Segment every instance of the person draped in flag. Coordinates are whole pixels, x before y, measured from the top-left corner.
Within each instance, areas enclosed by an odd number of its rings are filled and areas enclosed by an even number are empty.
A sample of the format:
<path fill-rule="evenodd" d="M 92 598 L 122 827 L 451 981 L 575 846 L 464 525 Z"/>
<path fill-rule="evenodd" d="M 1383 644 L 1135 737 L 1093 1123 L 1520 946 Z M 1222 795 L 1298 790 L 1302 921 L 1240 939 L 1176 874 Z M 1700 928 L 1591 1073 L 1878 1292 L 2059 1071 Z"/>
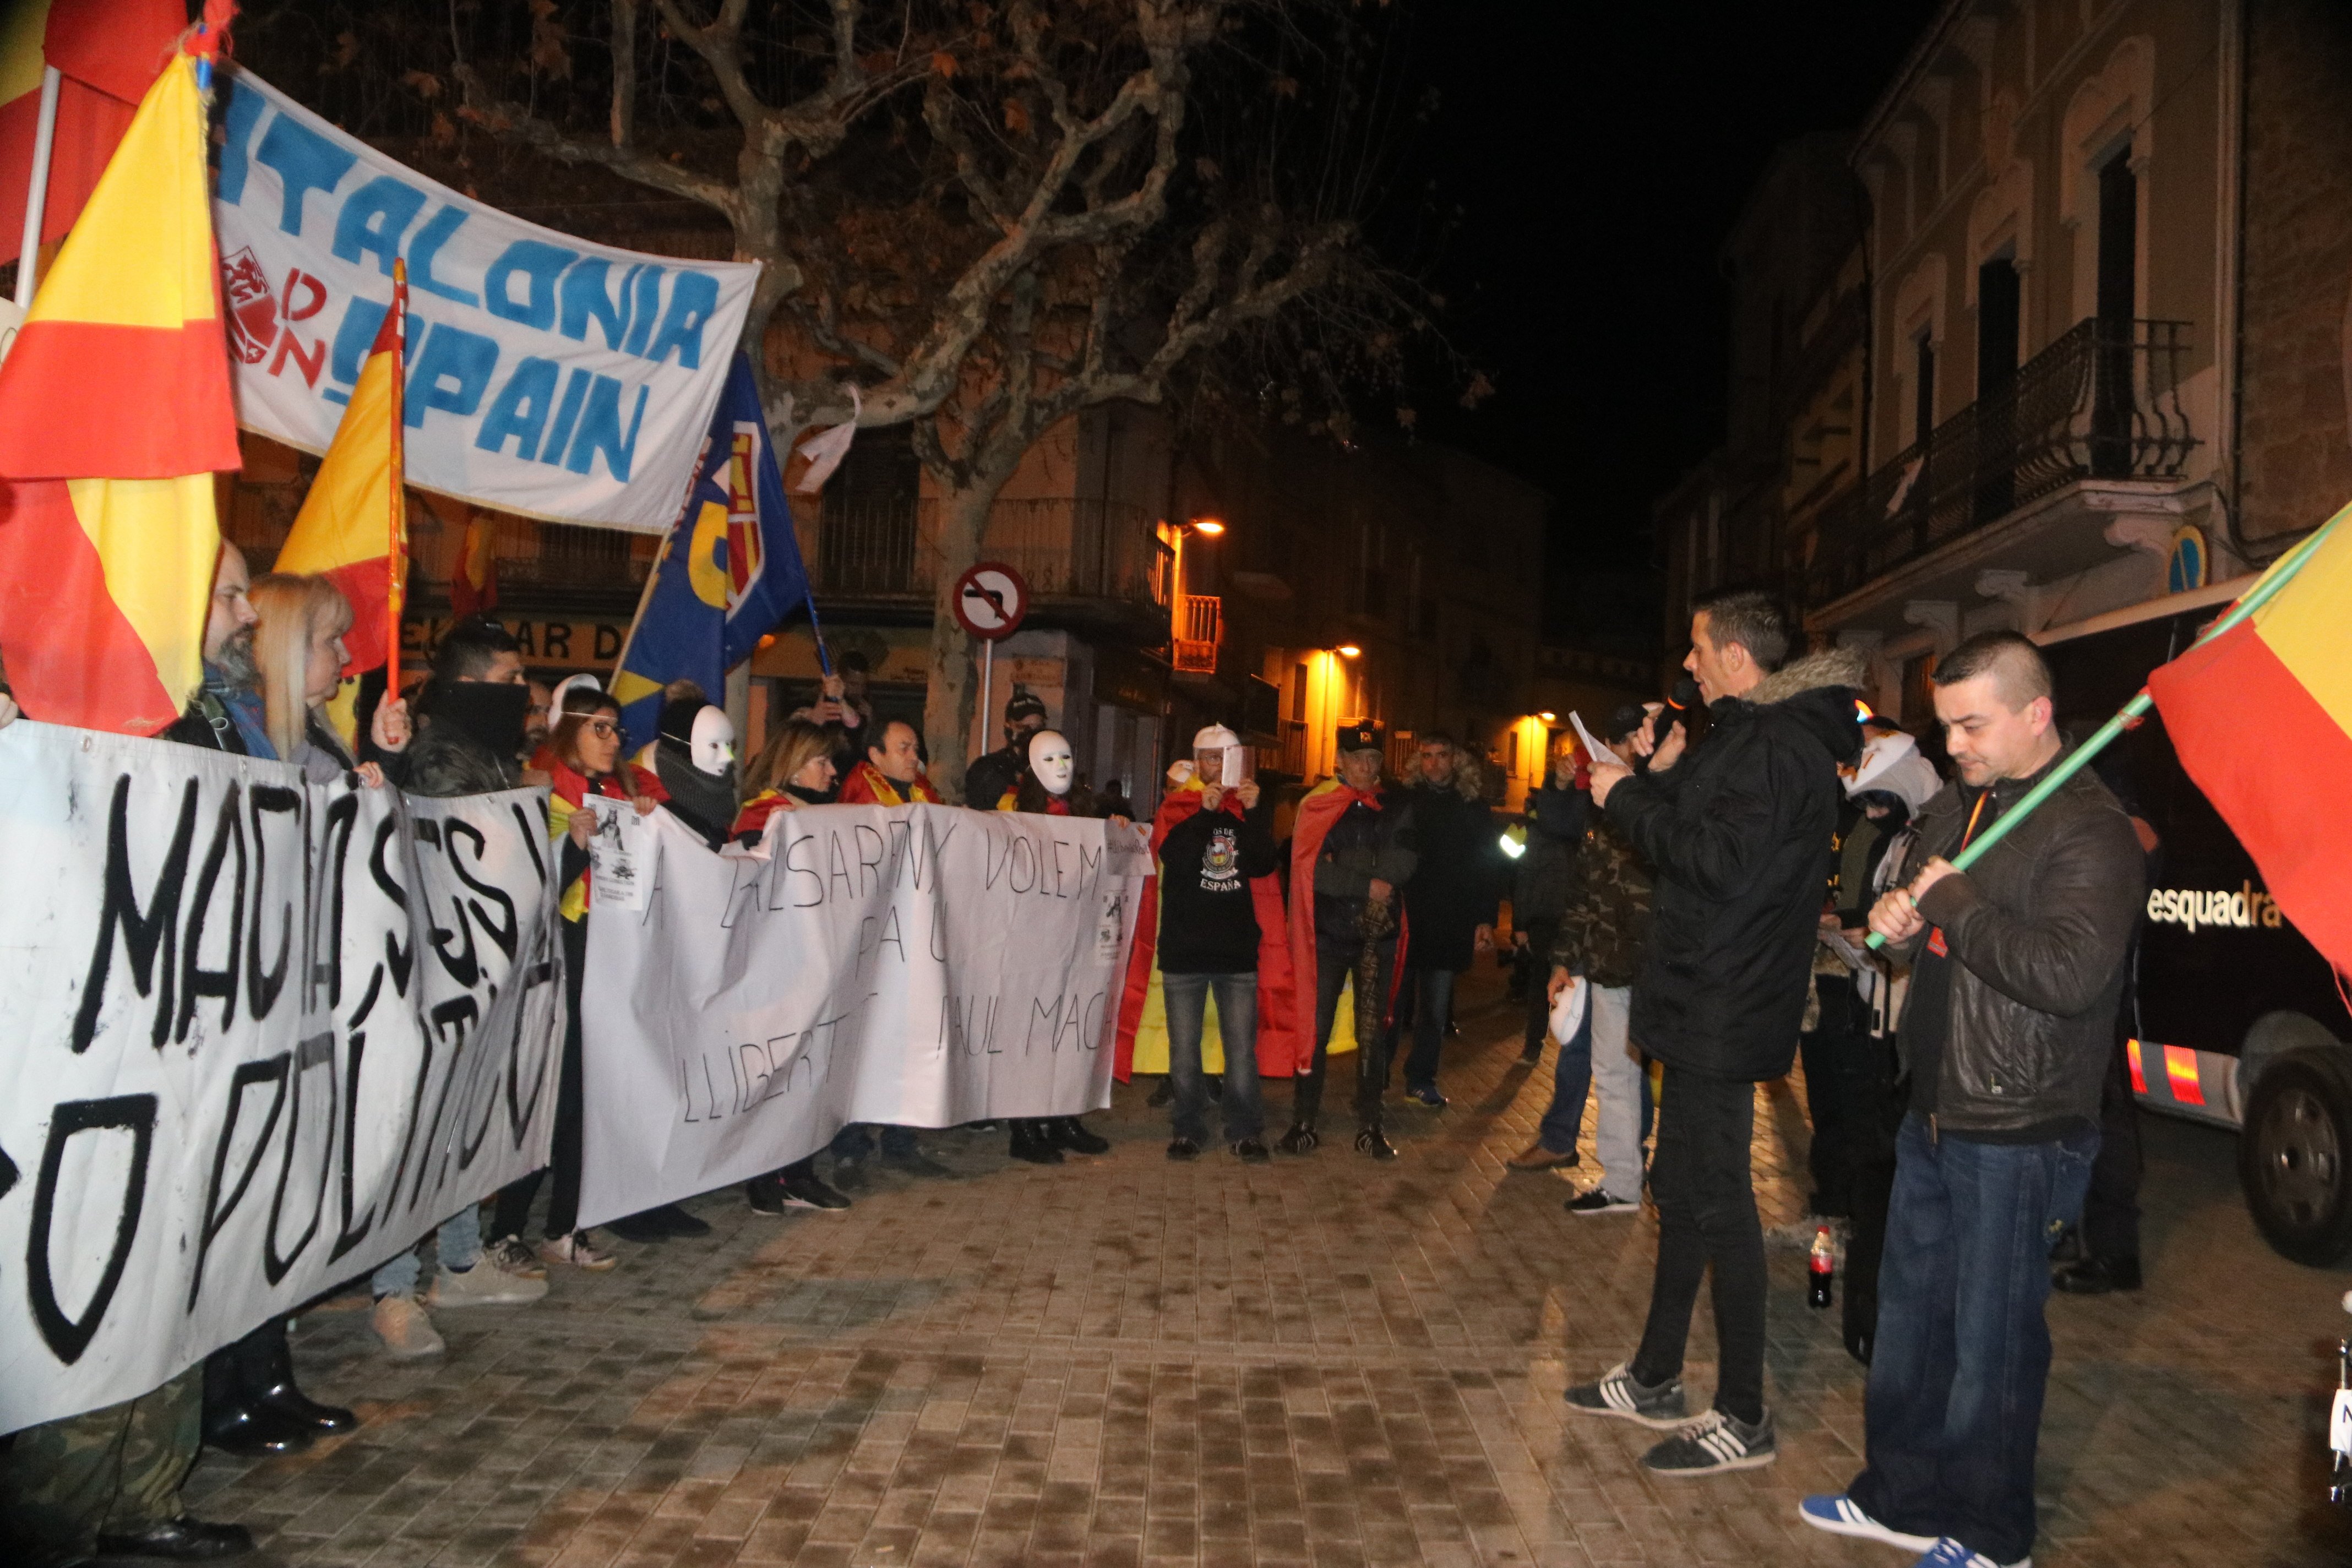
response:
<path fill-rule="evenodd" d="M 866 748 L 865 756 L 850 769 L 841 787 L 839 798 L 843 804 L 870 804 L 889 806 L 911 803 L 939 804 L 941 798 L 929 779 L 919 753 L 919 735 L 914 725 L 903 720 L 883 721 Z"/>
<path fill-rule="evenodd" d="M 1336 739 L 1339 773 L 1301 800 L 1292 842 L 1291 939 L 1294 970 L 1302 992 L 1311 974 L 1316 998 L 1311 1058 L 1300 1066 L 1294 1088 L 1292 1123 L 1276 1147 L 1296 1156 L 1312 1152 L 1320 1143 L 1318 1126 L 1331 1034 L 1340 995 L 1352 985 L 1358 1046 L 1355 1102 L 1358 1152 L 1383 1161 L 1397 1157 L 1383 1132 L 1381 1099 L 1388 1075 L 1386 1042 L 1400 947 L 1405 944 L 1398 892 L 1416 874 L 1420 844 L 1411 800 L 1383 784 L 1384 741 L 1379 725 L 1362 722 L 1340 726 Z"/>
<path fill-rule="evenodd" d="M 1800 1514 L 1817 1528 L 1916 1550 L 1938 1568 L 1998 1568 L 2027 1559 L 2036 1530 L 2033 1467 L 2052 1343 L 2044 1317 L 2051 1244 L 2079 1215 L 2097 1147 L 2100 1099 L 2135 922 L 2147 890 L 2142 850 L 2127 813 L 2091 769 L 2078 771 L 1966 873 L 1949 860 L 2055 768 L 2068 750 L 2053 721 L 2052 672 L 2031 640 L 2005 630 L 1971 637 L 1941 659 L 1932 674 L 1936 710 L 1957 775 L 1919 813 L 1920 872 L 1872 906 L 1870 928 L 1915 963 L 1897 1042 L 1911 1084 L 1879 1278 L 1880 1313 L 1865 1395 L 1865 1466 L 1844 1494 L 1805 1498 Z"/>

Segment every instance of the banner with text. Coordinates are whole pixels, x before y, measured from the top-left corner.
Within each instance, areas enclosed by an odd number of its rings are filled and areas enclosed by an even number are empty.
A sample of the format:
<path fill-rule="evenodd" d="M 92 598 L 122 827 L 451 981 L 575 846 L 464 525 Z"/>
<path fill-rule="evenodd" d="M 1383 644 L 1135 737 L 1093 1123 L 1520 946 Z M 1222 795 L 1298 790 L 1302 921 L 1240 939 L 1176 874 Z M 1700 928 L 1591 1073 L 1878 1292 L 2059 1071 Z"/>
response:
<path fill-rule="evenodd" d="M 564 1017 L 543 795 L 527 790 L 445 802 L 344 783 L 310 785 L 296 768 L 152 741 L 19 721 L 0 731 L 0 840 L 15 896 L 0 902 L 0 1433 L 139 1395 L 268 1318 L 378 1266 L 447 1216 L 547 1161 Z"/>
<path fill-rule="evenodd" d="M 582 1223 L 592 1225 L 766 1173 L 820 1149 L 848 1121 L 938 1128 L 984 1119 L 1074 1114 L 1108 1104 L 1118 1000 L 1149 855 L 1140 832 L 1099 821 L 933 806 L 820 806 L 776 815 L 760 856 L 711 852 L 664 812 L 640 819 L 622 803 L 599 800 L 600 829 L 582 1004 L 586 1097 Z"/>
<path fill-rule="evenodd" d="M 539 226 L 467 197 L 398 163 L 242 69 L 227 72 L 214 207 L 241 422 L 257 432 L 313 453 L 325 451 L 391 298 L 394 258 L 406 259 L 410 284 L 405 465 L 410 483 L 487 506 L 544 519 L 658 531 L 677 519 L 746 318 L 759 270 L 757 264 L 683 261 L 600 246 Z"/>

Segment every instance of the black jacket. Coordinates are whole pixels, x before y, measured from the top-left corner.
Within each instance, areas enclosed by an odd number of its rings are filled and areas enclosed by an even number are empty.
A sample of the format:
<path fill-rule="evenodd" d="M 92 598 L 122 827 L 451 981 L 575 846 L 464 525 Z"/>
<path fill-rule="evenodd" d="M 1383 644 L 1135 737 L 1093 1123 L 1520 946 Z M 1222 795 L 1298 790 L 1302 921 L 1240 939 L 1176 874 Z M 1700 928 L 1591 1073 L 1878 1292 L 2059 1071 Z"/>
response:
<path fill-rule="evenodd" d="M 1026 769 L 1026 736 L 1016 745 L 1010 745 L 973 759 L 964 773 L 965 803 L 973 809 L 994 810 L 1004 793 L 1013 787 Z"/>
<path fill-rule="evenodd" d="M 1351 803 L 1328 829 L 1318 849 L 1310 889 L 1290 889 L 1290 897 L 1312 896 L 1316 939 L 1353 951 L 1362 942 L 1361 927 L 1370 881 L 1379 879 L 1399 889 L 1409 888 L 1421 860 L 1419 834 L 1410 792 L 1383 787 L 1379 792 L 1380 808 L 1376 810 L 1360 802 Z"/>
<path fill-rule="evenodd" d="M 1419 860 L 1414 874 L 1402 889 L 1409 933 L 1405 963 L 1413 969 L 1459 971 L 1469 967 L 1475 957 L 1474 935 L 1476 926 L 1495 924 L 1501 890 L 1502 873 L 1497 825 L 1484 800 L 1464 797 L 1456 788 L 1423 783 L 1406 789 L 1418 835 Z"/>
<path fill-rule="evenodd" d="M 1852 693 L 1864 676 L 1861 656 L 1841 650 L 1805 657 L 1768 678 L 1746 698 L 1727 698 L 1711 705 L 1709 733 L 1670 770 L 1625 780 L 1607 796 L 1607 820 L 1656 873 L 1654 909 L 1648 951 L 1633 996 L 1631 1033 L 1647 1053 L 1683 1069 L 1753 1082 L 1786 1073 L 1797 1047 L 1842 796 L 1836 764 L 1858 757 L 1861 739 Z"/>
<path fill-rule="evenodd" d="M 449 798 L 498 792 L 518 787 L 520 766 L 512 757 L 499 755 L 453 722 L 436 722 L 428 715 L 405 752 L 399 783 L 405 791 L 423 797 Z"/>
<path fill-rule="evenodd" d="M 1950 956 L 1948 1022 L 1934 1100 L 1938 1125 L 1954 1132 L 2014 1132 L 2071 1116 L 2096 1121 L 2130 945 L 2146 888 L 2145 858 L 2126 813 L 2095 774 L 2086 768 L 2074 775 L 1966 873 L 1942 878 L 1919 901 L 1921 916 L 1943 931 Z M 1922 808 L 1914 864 L 1955 854 L 1967 826 L 1960 789 L 1949 783 Z M 2004 815 L 2043 774 L 1994 784 L 1994 800 Z"/>
<path fill-rule="evenodd" d="M 1515 868 L 1512 898 L 1514 931 L 1522 931 L 1538 922 L 1556 921 L 1578 896 L 1578 854 L 1586 828 L 1589 799 L 1581 791 L 1549 783 L 1529 795 L 1525 808 L 1526 837 L 1524 851 Z"/>
<path fill-rule="evenodd" d="M 1244 814 L 1201 809 L 1170 830 L 1160 847 L 1160 923 L 1156 952 L 1160 968 L 1168 973 L 1250 973 L 1257 970 L 1261 936 L 1251 881 L 1275 872 L 1280 857 L 1269 827 L 1273 803 L 1262 799 L 1257 810 Z"/>

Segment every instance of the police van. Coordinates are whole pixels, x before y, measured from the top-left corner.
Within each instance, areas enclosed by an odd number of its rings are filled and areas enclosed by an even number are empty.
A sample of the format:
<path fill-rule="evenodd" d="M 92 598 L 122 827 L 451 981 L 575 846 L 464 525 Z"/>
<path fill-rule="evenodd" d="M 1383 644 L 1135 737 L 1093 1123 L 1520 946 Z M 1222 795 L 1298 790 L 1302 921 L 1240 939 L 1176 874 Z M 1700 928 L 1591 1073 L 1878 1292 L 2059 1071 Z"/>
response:
<path fill-rule="evenodd" d="M 2307 1265 L 2332 1264 L 2352 1248 L 2352 1015 L 2333 966 L 2284 918 L 2247 852 L 2183 769 L 2155 710 L 2093 765 L 2158 839 L 2150 860 L 2150 889 L 2125 1002 L 2129 1075 L 2137 1101 L 2151 1110 L 2240 1130 L 2240 1181 L 2258 1229 L 2281 1254 Z M 2252 580 L 2251 576 L 2048 630 L 2037 637 L 2055 676 L 2060 723 L 2074 737 L 2086 736 L 2141 689 L 2151 671 L 2184 651 Z M 2271 741 L 2264 714 L 2246 713 L 2242 743 L 2259 748 Z"/>

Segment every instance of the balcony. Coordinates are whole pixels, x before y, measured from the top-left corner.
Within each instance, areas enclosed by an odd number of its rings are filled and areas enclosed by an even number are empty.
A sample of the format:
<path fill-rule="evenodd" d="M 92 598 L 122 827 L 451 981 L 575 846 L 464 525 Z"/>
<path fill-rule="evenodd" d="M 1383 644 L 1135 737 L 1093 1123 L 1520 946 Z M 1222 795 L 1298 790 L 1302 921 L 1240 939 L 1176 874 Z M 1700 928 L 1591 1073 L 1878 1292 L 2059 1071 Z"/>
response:
<path fill-rule="evenodd" d="M 1217 596 L 1189 595 L 1180 596 L 1172 621 L 1171 668 L 1179 674 L 1214 675 L 1222 639 L 1221 599 Z"/>
<path fill-rule="evenodd" d="M 997 501 L 981 552 L 982 558 L 1009 564 L 1022 574 L 1037 600 L 1098 601 L 1139 613 L 1153 607 L 1152 573 L 1159 552 L 1151 517 L 1139 507 L 1097 500 L 1048 498 Z M 814 549 L 806 551 L 815 592 L 841 600 L 930 602 L 938 576 L 937 502 L 869 501 L 828 499 L 815 521 Z"/>
<path fill-rule="evenodd" d="M 2196 444 L 2178 395 L 2188 349 L 2186 322 L 2154 321 L 2105 323 L 2088 319 L 2070 330 L 2019 370 L 2007 386 L 1969 406 L 1895 458 L 1822 514 L 1804 585 L 1809 605 L 1826 605 L 2067 488 L 2084 481 L 2179 482 Z"/>

